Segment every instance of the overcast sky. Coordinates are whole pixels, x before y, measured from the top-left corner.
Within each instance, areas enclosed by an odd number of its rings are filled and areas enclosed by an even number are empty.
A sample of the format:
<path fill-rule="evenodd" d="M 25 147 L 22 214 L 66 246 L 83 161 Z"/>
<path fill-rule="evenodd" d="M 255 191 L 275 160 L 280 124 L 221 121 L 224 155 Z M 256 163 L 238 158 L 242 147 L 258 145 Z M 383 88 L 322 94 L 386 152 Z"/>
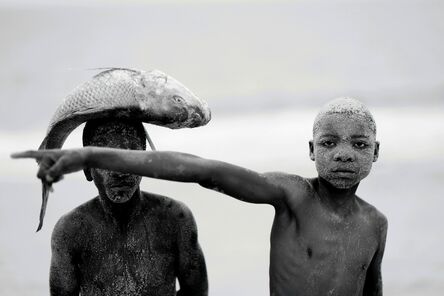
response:
<path fill-rule="evenodd" d="M 45 129 L 50 116 L 67 93 L 97 72 L 89 69 L 101 67 L 124 66 L 145 69 L 158 68 L 175 77 L 208 101 L 216 116 L 228 112 L 244 113 L 266 108 L 295 108 L 306 106 L 315 107 L 332 98 L 344 95 L 357 96 L 371 105 L 427 105 L 442 104 L 444 88 L 444 22 L 442 1 L 242 1 L 167 1 L 124 1 L 112 1 L 113 5 L 104 5 L 105 1 L 86 1 L 81 4 L 77 1 L 3 1 L 0 5 L 0 35 L 2 39 L 0 50 L 0 95 L 7 108 L 0 108 L 0 130 L 27 130 L 32 126 Z"/>

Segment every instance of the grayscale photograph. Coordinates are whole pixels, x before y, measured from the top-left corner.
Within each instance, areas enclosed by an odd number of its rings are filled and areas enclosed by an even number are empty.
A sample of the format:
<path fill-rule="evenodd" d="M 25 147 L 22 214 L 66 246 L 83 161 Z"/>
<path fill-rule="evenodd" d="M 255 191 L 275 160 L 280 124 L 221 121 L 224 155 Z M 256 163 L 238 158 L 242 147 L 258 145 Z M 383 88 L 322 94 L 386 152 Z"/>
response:
<path fill-rule="evenodd" d="M 439 296 L 444 289 L 444 233 L 442 229 L 444 166 L 444 2 L 436 0 L 83 0 L 0 0 L 0 93 L 2 104 L 0 111 L 0 295 L 21 296 L 227 296 L 383 296 Z"/>

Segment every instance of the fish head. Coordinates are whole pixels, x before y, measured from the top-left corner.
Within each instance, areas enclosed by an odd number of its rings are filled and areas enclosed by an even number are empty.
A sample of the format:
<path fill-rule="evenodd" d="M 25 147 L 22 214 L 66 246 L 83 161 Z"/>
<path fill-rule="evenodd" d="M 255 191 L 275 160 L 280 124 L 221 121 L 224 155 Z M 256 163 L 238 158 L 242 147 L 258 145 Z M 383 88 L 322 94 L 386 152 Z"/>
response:
<path fill-rule="evenodd" d="M 158 70 L 153 70 L 148 72 L 142 72 L 140 79 L 141 90 L 138 99 L 139 107 L 143 110 L 149 110 L 160 118 L 161 123 L 171 128 L 194 127 L 205 125 L 211 120 L 211 112 L 206 102 L 198 97 L 181 83 L 172 77 Z"/>

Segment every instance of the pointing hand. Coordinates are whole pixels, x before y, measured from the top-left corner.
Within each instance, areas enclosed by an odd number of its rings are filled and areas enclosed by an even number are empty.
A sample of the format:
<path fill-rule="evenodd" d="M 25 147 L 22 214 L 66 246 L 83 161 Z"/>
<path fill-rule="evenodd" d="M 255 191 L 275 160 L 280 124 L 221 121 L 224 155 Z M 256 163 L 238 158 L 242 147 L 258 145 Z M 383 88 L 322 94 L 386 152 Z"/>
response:
<path fill-rule="evenodd" d="M 40 150 L 31 150 L 22 152 L 14 153 L 10 156 L 13 158 L 33 158 L 40 164 L 38 174 L 37 172 L 37 177 L 48 183 L 52 183 L 61 180 L 64 174 L 71 173 L 83 169 L 86 165 L 86 159 L 87 149 L 83 149 L 61 150 L 60 149 Z"/>

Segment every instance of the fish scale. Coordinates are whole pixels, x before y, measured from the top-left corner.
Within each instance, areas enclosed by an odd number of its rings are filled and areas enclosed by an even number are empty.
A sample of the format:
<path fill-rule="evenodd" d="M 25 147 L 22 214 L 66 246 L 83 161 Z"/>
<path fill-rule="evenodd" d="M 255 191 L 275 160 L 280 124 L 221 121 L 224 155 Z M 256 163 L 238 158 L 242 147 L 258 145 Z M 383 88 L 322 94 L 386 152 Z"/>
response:
<path fill-rule="evenodd" d="M 88 82 L 75 91 L 65 99 L 65 101 L 56 112 L 51 122 L 52 122 L 49 129 L 64 118 L 70 116 L 72 113 L 77 112 L 91 108 L 97 108 L 101 107 L 106 108 L 111 108 L 121 106 L 128 106 L 134 101 L 135 95 L 133 90 L 134 86 L 130 85 L 128 81 L 118 81 L 123 77 L 114 77 L 115 82 L 110 81 L 110 77 L 105 81 L 100 81 Z"/>
<path fill-rule="evenodd" d="M 51 120 L 45 137 L 38 149 L 54 149 L 61 148 L 70 133 L 81 124 L 89 120 L 105 118 L 128 118 L 167 127 L 172 129 L 197 127 L 207 124 L 211 118 L 211 113 L 206 102 L 195 95 L 181 83 L 172 77 L 158 70 L 147 71 L 122 68 L 108 68 L 76 88 L 68 95 L 57 109 Z M 52 183 L 42 180 L 42 202 L 39 225 L 37 231 L 41 229 L 46 210 L 47 202 Z M 148 141 L 154 150 L 154 146 L 147 134 Z"/>

